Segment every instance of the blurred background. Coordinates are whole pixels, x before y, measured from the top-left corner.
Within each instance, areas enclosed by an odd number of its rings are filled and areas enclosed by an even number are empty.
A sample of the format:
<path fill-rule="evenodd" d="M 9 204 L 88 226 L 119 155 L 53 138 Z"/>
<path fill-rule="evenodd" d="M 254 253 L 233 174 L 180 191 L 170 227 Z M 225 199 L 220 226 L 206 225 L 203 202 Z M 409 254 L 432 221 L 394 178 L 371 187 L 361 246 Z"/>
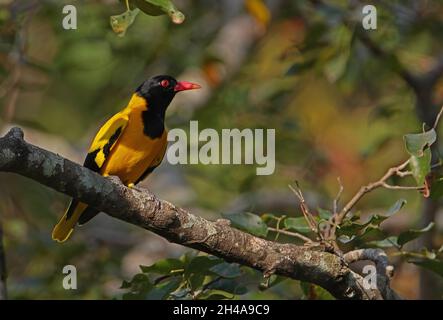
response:
<path fill-rule="evenodd" d="M 199 128 L 276 128 L 276 170 L 272 176 L 256 176 L 255 165 L 169 165 L 166 160 L 143 184 L 160 197 L 206 218 L 217 219 L 223 213 L 248 212 L 301 216 L 297 200 L 287 186 L 298 180 L 311 207 L 330 208 L 339 189 L 338 176 L 344 188 L 342 200 L 347 200 L 362 185 L 379 178 L 389 167 L 407 159 L 402 134 L 421 131 L 423 121 L 431 124 L 443 100 L 443 47 L 443 5 L 441 1 L 372 1 L 378 10 L 377 30 L 361 31 L 362 2 L 358 1 L 258 0 L 175 0 L 175 5 L 187 16 L 183 24 L 177 26 L 166 16 L 153 17 L 140 13 L 123 37 L 117 37 L 110 25 L 108 17 L 125 12 L 125 5 L 116 0 L 64 1 L 24 1 L 0 0 L 0 131 L 2 135 L 14 124 L 22 127 L 28 141 L 81 163 L 92 138 L 101 124 L 125 106 L 134 89 L 145 79 L 158 74 L 169 74 L 179 79 L 200 83 L 204 89 L 176 97 L 167 113 L 167 127 L 189 129 L 189 120 L 199 120 Z M 7 265 L 9 299 L 77 299 L 122 298 L 121 282 L 139 272 L 139 265 L 148 265 L 167 257 L 178 257 L 191 250 L 169 243 L 160 237 L 102 214 L 85 226 L 77 229 L 71 240 L 61 246 L 51 240 L 51 230 L 69 203 L 68 197 L 17 175 L 0 173 L 0 212 Z M 435 220 L 436 226 L 432 232 L 410 245 L 415 248 L 439 248 L 443 242 L 443 217 L 438 200 L 426 200 L 417 192 L 377 190 L 363 199 L 357 208 L 363 213 L 375 213 L 390 207 L 399 197 L 408 200 L 405 209 L 382 224 L 386 233 L 394 235 L 409 228 L 419 228 Z M 396 272 L 392 286 L 405 298 L 443 298 L 443 280 L 428 272 L 393 256 Z M 302 295 L 298 281 L 285 280 L 267 291 L 251 290 L 239 298 L 299 299 Z M 78 290 L 64 290 L 61 285 L 63 265 L 74 264 L 78 271 Z M 67 3 L 77 7 L 78 30 L 64 30 L 62 8 Z M 406 77 L 410 73 L 425 77 L 434 71 L 436 76 L 424 86 L 417 86 Z"/>

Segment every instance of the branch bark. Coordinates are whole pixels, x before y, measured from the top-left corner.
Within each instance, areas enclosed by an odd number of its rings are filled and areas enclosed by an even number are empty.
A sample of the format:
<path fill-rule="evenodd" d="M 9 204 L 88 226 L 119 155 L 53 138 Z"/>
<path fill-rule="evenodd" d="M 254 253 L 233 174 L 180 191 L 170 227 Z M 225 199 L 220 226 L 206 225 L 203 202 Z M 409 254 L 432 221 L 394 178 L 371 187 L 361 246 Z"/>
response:
<path fill-rule="evenodd" d="M 166 201 L 159 199 L 147 190 L 130 189 L 112 179 L 105 178 L 83 167 L 49 151 L 37 147 L 24 141 L 22 129 L 14 128 L 0 140 L 0 171 L 15 173 L 32 179 L 63 193 L 76 198 L 116 218 L 149 230 L 173 242 L 217 256 L 229 262 L 235 262 L 262 271 L 265 277 L 276 274 L 316 284 L 326 289 L 338 299 L 380 299 L 387 294 L 377 289 L 365 289 L 362 277 L 351 270 L 343 259 L 336 255 L 324 251 L 322 247 L 305 246 L 277 243 L 253 236 L 231 227 L 227 221 L 222 219 L 213 222 L 194 215 Z"/>
<path fill-rule="evenodd" d="M 384 288 L 380 291 L 383 296 L 383 299 L 392 300 L 397 300 L 401 298 L 397 295 L 394 291 L 390 289 L 390 279 L 393 275 L 393 266 L 389 265 L 388 259 L 386 254 L 383 250 L 379 249 L 360 249 L 348 252 L 344 256 L 345 261 L 350 264 L 358 261 L 367 260 L 371 261 L 375 264 L 377 272 L 377 288 Z"/>

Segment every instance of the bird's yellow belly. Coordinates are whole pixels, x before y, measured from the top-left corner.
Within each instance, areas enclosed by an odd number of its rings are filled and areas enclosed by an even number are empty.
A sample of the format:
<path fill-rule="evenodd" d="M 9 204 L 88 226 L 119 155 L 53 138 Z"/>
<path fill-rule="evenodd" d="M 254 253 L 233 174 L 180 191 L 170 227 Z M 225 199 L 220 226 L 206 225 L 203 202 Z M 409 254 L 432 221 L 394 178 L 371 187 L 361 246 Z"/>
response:
<path fill-rule="evenodd" d="M 131 134 L 132 130 L 125 132 L 114 147 L 109 155 L 109 159 L 103 167 L 101 171 L 102 175 L 111 175 L 118 176 L 125 185 L 135 183 L 152 164 L 166 143 L 166 130 L 162 137 L 155 139 L 151 139 L 144 135 L 140 135 L 140 130 L 135 134 Z"/>

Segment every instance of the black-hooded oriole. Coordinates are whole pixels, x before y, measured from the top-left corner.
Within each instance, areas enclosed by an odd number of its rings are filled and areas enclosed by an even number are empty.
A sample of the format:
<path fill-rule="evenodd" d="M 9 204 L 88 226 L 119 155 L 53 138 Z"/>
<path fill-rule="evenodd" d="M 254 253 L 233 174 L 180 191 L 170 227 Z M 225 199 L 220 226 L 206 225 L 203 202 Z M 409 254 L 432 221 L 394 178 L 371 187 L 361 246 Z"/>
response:
<path fill-rule="evenodd" d="M 171 76 L 162 75 L 151 78 L 140 85 L 132 96 L 127 106 L 108 120 L 101 128 L 94 138 L 84 162 L 84 166 L 104 176 L 118 176 L 122 182 L 130 188 L 145 178 L 162 162 L 167 146 L 167 132 L 164 125 L 165 111 L 177 92 L 201 88 L 196 84 L 183 81 L 179 82 Z M 81 225 L 87 222 L 100 212 L 98 210 L 76 199 L 72 199 L 70 204 L 64 215 L 55 227 L 51 237 L 58 242 L 63 242 L 68 239 L 77 223 Z"/>

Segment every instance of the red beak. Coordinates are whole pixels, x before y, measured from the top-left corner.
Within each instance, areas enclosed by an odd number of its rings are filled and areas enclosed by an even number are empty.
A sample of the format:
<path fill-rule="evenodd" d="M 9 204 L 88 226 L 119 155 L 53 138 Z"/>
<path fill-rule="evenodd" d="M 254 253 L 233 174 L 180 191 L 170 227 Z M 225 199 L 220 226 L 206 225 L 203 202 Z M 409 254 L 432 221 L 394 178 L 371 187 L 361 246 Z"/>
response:
<path fill-rule="evenodd" d="M 179 83 L 178 81 L 174 89 L 175 93 L 176 92 L 187 90 L 197 89 L 201 88 L 201 86 L 197 84 L 189 82 L 184 81 L 180 81 Z"/>

